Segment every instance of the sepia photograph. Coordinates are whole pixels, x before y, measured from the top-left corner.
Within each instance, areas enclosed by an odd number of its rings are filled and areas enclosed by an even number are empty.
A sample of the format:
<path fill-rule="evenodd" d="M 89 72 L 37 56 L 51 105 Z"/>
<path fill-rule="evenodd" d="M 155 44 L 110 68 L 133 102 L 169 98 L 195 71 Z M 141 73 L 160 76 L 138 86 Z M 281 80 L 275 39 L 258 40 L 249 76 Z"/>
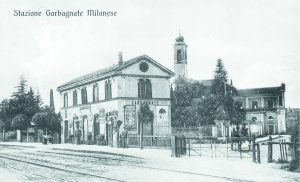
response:
<path fill-rule="evenodd" d="M 163 0 L 159 1 L 143 0 L 26 0 L 0 0 L 0 182 L 90 182 L 94 181 L 143 182 L 233 182 L 300 182 L 300 1 L 296 0 Z"/>

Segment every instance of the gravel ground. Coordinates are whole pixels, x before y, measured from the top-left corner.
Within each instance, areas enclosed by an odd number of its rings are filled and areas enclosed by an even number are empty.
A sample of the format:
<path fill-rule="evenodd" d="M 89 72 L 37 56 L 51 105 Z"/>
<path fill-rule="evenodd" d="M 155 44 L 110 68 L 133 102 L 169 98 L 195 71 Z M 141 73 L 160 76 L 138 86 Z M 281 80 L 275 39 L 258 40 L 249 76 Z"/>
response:
<path fill-rule="evenodd" d="M 213 181 L 300 181 L 299 173 L 293 173 L 280 169 L 281 165 L 264 163 L 261 164 L 253 163 L 251 158 L 244 158 L 241 160 L 237 157 L 227 159 L 219 154 L 216 158 L 211 156 L 207 157 L 191 156 L 193 157 L 184 156 L 180 158 L 176 158 L 170 157 L 170 150 L 160 149 L 146 149 L 142 150 L 134 148 L 125 149 L 106 147 L 108 146 L 82 145 L 63 144 L 49 145 L 45 145 L 33 143 L 0 143 L 0 171 L 1 177 L 4 176 L 5 181 L 115 181 L 115 180 L 132 182 L 137 181 Z M 2 157 L 7 157 L 23 161 L 15 161 Z"/>

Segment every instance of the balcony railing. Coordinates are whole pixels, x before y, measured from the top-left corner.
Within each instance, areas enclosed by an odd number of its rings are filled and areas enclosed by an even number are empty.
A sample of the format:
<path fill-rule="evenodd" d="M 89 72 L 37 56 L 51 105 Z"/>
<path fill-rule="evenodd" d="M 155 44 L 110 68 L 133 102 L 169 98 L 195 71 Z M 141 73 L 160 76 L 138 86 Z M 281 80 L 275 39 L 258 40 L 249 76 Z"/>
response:
<path fill-rule="evenodd" d="M 276 110 L 284 108 L 283 106 L 277 106 L 275 107 L 264 107 L 250 108 L 245 108 L 246 111 L 276 111 Z"/>

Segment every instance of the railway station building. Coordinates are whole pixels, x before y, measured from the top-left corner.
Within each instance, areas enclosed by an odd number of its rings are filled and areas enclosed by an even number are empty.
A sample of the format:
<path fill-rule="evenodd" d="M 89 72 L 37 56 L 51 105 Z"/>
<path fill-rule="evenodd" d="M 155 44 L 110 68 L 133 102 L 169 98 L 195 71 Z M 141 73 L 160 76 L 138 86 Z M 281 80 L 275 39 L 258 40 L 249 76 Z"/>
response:
<path fill-rule="evenodd" d="M 120 134 L 125 130 L 129 134 L 139 134 L 138 112 L 141 104 L 147 103 L 154 116 L 153 121 L 144 125 L 144 135 L 166 136 L 171 134 L 170 79 L 174 74 L 172 71 L 162 65 L 157 61 L 146 55 L 139 56 L 123 62 L 122 53 L 119 53 L 119 58 L 118 63 L 110 67 L 99 70 L 72 80 L 64 84 L 60 85 L 57 89 L 60 94 L 62 104 L 60 110 L 63 120 L 61 124 L 62 131 L 61 138 L 62 143 L 74 143 L 79 142 L 90 143 L 94 143 L 98 140 L 105 141 L 107 145 L 116 146 Z"/>

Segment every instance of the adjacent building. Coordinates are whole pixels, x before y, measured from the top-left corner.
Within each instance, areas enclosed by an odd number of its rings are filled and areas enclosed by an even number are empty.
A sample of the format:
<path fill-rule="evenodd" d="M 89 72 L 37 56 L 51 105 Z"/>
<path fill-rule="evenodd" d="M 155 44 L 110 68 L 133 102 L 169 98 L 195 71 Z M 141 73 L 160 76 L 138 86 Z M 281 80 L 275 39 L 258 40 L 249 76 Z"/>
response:
<path fill-rule="evenodd" d="M 246 120 L 245 122 L 249 124 L 251 133 L 257 135 L 286 133 L 286 120 L 285 97 L 285 84 L 282 83 L 280 86 L 276 87 L 257 88 L 249 89 L 239 89 L 235 100 L 242 102 L 242 106 L 246 111 Z"/>
<path fill-rule="evenodd" d="M 63 119 L 62 126 L 62 135 L 61 137 L 62 143 L 81 141 L 89 143 L 95 141 L 99 138 L 105 139 L 106 144 L 114 146 L 117 145 L 118 138 L 121 133 L 126 130 L 128 134 L 139 134 L 138 111 L 142 103 L 147 103 L 154 115 L 154 120 L 144 125 L 144 135 L 156 135 L 165 136 L 171 134 L 170 83 L 169 79 L 174 76 L 173 72 L 148 56 L 144 55 L 123 62 L 122 54 L 120 52 L 119 57 L 118 64 L 97 71 L 72 80 L 62 85 L 57 88 L 61 96 L 62 104 L 60 110 Z"/>

